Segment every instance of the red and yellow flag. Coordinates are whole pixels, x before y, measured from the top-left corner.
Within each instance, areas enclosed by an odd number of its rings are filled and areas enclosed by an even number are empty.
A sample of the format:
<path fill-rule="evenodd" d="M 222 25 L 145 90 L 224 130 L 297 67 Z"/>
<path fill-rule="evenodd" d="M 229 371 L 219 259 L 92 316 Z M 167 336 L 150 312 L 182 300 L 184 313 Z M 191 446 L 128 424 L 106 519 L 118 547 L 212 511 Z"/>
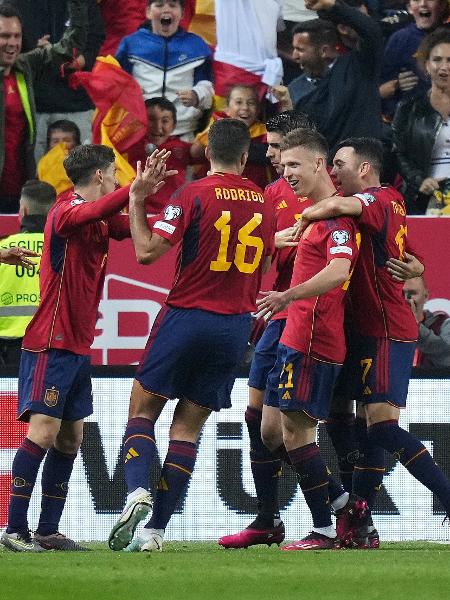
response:
<path fill-rule="evenodd" d="M 131 147 L 142 141 L 147 131 L 147 114 L 141 89 L 135 79 L 121 68 L 116 59 L 111 56 L 98 57 L 92 72 L 76 72 L 71 77 L 71 84 L 75 87 L 82 85 L 86 90 L 96 108 L 93 119 L 92 130 L 93 143 L 101 143 L 112 148 L 116 156 L 117 178 L 120 185 L 127 185 L 135 176 L 135 170 L 127 161 L 126 154 Z"/>

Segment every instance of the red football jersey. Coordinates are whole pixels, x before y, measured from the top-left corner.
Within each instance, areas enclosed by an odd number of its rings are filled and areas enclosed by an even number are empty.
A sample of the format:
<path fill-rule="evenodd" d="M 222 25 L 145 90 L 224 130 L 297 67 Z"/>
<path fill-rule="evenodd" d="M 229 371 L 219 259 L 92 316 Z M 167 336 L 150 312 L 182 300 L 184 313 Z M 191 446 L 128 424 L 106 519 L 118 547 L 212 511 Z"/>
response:
<path fill-rule="evenodd" d="M 274 227 L 273 205 L 265 199 L 261 189 L 248 179 L 233 174 L 215 173 L 203 179 L 188 184 L 173 195 L 161 215 L 152 218 L 152 231 L 168 240 L 173 245 L 180 243 L 177 260 L 177 270 L 173 286 L 166 300 L 167 304 L 177 307 L 202 309 L 222 314 L 239 314 L 255 310 L 256 297 L 259 291 L 265 256 L 273 255 Z"/>
<path fill-rule="evenodd" d="M 280 231 L 295 224 L 300 217 L 304 209 L 312 204 L 311 199 L 296 196 L 291 187 L 282 176 L 275 182 L 266 187 L 264 193 L 265 198 L 272 201 L 275 211 L 275 221 L 276 231 Z M 290 287 L 293 267 L 297 250 L 297 246 L 278 249 L 276 249 L 273 261 L 276 272 L 276 279 L 272 288 L 277 291 L 284 291 Z M 287 318 L 287 309 L 274 315 L 273 319 L 283 319 Z"/>
<path fill-rule="evenodd" d="M 389 257 L 402 259 L 405 253 L 407 230 L 405 205 L 402 195 L 392 187 L 369 188 L 363 193 L 354 195 L 360 200 L 363 211 L 359 220 L 362 237 L 360 256 L 353 275 L 350 289 L 353 311 L 354 328 L 363 335 L 388 338 L 401 341 L 413 341 L 417 339 L 418 326 L 409 306 L 405 302 L 403 294 L 403 283 L 395 281 L 387 271 L 385 264 Z"/>
<path fill-rule="evenodd" d="M 341 286 L 337 287 L 322 295 L 295 301 L 289 306 L 286 326 L 280 341 L 287 346 L 308 355 L 336 363 L 342 363 L 345 357 L 346 349 L 344 331 L 344 315 L 345 297 L 350 278 Z M 359 235 L 356 222 L 347 216 L 340 218 L 317 222 L 308 227 L 298 245 L 291 285 L 293 287 L 310 279 L 324 268 L 335 258 L 345 258 L 350 260 L 353 269 L 358 255 Z"/>
<path fill-rule="evenodd" d="M 115 214 L 128 203 L 129 185 L 103 197 L 94 202 L 87 202 L 78 195 L 63 193 L 50 210 L 44 232 L 44 244 L 40 268 L 40 289 L 41 301 L 38 309 L 28 326 L 23 341 L 23 349 L 40 352 L 52 348 L 68 350 L 81 355 L 89 354 L 94 335 L 105 274 L 109 240 L 110 236 L 119 240 L 130 236 L 128 216 Z"/>

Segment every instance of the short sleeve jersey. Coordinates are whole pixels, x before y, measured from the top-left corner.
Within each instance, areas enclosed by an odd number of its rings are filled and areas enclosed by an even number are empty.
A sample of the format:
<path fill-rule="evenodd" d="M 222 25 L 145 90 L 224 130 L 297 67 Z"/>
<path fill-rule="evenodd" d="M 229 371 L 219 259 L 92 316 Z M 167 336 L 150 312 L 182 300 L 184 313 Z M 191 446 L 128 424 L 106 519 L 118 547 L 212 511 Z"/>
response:
<path fill-rule="evenodd" d="M 303 211 L 312 204 L 311 200 L 305 197 L 296 196 L 292 189 L 285 179 L 281 177 L 275 182 L 266 187 L 264 193 L 265 198 L 273 203 L 275 214 L 275 221 L 276 231 L 280 231 L 289 227 L 293 226 L 300 217 Z M 276 270 L 276 276 L 273 289 L 277 291 L 284 291 L 290 287 L 293 267 L 297 250 L 297 246 L 293 246 L 275 250 L 273 262 Z M 287 309 L 274 315 L 273 319 L 287 319 Z"/>
<path fill-rule="evenodd" d="M 334 363 L 342 363 L 345 357 L 346 349 L 344 331 L 344 310 L 346 293 L 349 283 L 348 279 L 344 284 L 321 295 L 295 301 L 289 306 L 286 326 L 281 338 L 281 343 L 305 354 Z M 306 230 L 298 246 L 292 278 L 291 287 L 308 281 L 328 265 L 333 259 L 344 258 L 351 261 L 351 269 L 353 269 L 358 255 L 359 235 L 356 223 L 352 218 L 342 217 L 312 224 Z"/>
<path fill-rule="evenodd" d="M 391 257 L 402 259 L 407 245 L 406 238 L 407 234 L 406 213 L 404 201 L 400 193 L 392 187 L 369 188 L 362 193 L 354 195 L 361 202 L 362 212 L 359 221 L 362 238 L 360 256 L 353 275 L 350 290 L 353 313 L 353 321 L 356 331 L 363 335 L 387 338 L 402 341 L 413 341 L 417 339 L 418 327 L 415 319 L 403 296 L 403 284 L 394 280 L 388 272 L 385 263 Z"/>
<path fill-rule="evenodd" d="M 173 195 L 161 214 L 152 218 L 152 232 L 164 238 L 174 245 L 180 243 L 177 258 L 177 269 L 173 286 L 166 300 L 169 306 L 201 309 L 222 314 L 240 314 L 255 310 L 256 297 L 259 292 L 263 266 L 266 257 L 273 254 L 274 236 L 274 216 L 272 203 L 265 200 L 262 190 L 248 179 L 233 174 L 215 173 L 203 179 L 188 184 Z"/>

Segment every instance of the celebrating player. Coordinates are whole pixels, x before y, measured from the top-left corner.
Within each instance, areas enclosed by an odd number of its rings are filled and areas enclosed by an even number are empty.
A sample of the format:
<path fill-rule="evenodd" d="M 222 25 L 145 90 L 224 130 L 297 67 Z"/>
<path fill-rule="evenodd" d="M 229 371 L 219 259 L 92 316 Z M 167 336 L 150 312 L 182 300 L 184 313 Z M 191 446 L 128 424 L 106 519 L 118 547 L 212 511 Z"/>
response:
<path fill-rule="evenodd" d="M 250 141 L 248 130 L 243 122 L 225 118 L 213 124 L 209 131 L 207 153 L 211 166 L 209 175 L 178 190 L 160 215 L 153 218 L 150 229 L 146 219 L 143 194 L 133 193 L 130 197 L 130 219 L 132 235 L 138 262 L 150 264 L 178 243 L 178 268 L 173 287 L 154 324 L 132 388 L 128 421 L 124 439 L 125 474 L 128 491 L 127 503 L 108 540 L 112 550 L 146 551 L 161 550 L 165 529 L 194 469 L 199 434 L 210 413 L 230 406 L 230 396 L 237 366 L 243 358 L 249 337 L 251 320 L 264 266 L 269 262 L 273 243 L 273 208 L 256 185 L 241 176 L 246 163 Z M 148 488 L 149 475 L 156 452 L 154 426 L 167 400 L 178 398 L 170 430 L 169 446 L 157 490 L 152 517 L 139 536 L 131 543 L 137 524 L 150 512 L 152 500 Z"/>
<path fill-rule="evenodd" d="M 339 542 L 332 524 L 329 497 L 329 478 L 328 471 L 315 442 L 317 422 L 327 418 L 335 380 L 345 356 L 345 343 L 343 331 L 344 302 L 350 276 L 358 254 L 357 239 L 358 232 L 353 220 L 346 218 L 328 221 L 305 231 L 298 247 L 290 289 L 283 292 L 272 292 L 264 300 L 258 301 L 262 314 L 274 314 L 289 306 L 286 326 L 281 336 L 276 364 L 269 376 L 266 398 L 277 398 L 282 415 L 283 441 L 312 515 L 314 527 L 312 532 L 303 539 L 282 548 L 288 550 L 331 549 L 337 547 Z M 315 205 L 336 191 L 326 171 L 328 146 L 322 135 L 312 130 L 297 130 L 286 135 L 281 144 L 281 163 L 284 168 L 284 176 L 296 194 L 307 196 Z M 348 514 L 353 511 L 356 517 L 364 511 L 365 504 L 345 494 L 343 510 Z"/>
<path fill-rule="evenodd" d="M 278 492 L 282 461 L 290 461 L 282 440 L 281 419 L 277 397 L 267 397 L 263 407 L 268 374 L 275 364 L 279 340 L 285 326 L 287 314 L 286 310 L 278 313 L 272 317 L 256 347 L 249 375 L 249 403 L 245 414 L 245 418 L 250 440 L 250 461 L 258 503 L 258 513 L 256 519 L 245 529 L 240 532 L 220 538 L 219 544 L 226 548 L 239 548 L 259 544 L 281 543 L 284 538 L 284 525 L 279 517 Z M 282 176 L 284 169 L 280 162 L 281 158 L 280 146 L 283 136 L 297 128 L 312 128 L 311 123 L 302 115 L 293 111 L 288 111 L 274 116 L 266 124 L 268 145 L 267 156 L 280 176 L 277 181 L 267 186 L 264 193 L 265 198 L 272 201 L 275 211 L 277 233 L 275 237 L 276 253 L 274 257 L 276 272 L 274 290 L 283 291 L 289 288 L 298 243 L 293 242 L 293 226 L 305 208 L 311 205 L 311 201 L 305 197 L 296 195 L 292 188 Z M 332 502 L 342 495 L 342 488 L 336 484 L 330 497 Z M 347 495 L 338 502 L 338 507 L 343 506 L 347 500 Z M 324 177 L 329 180 L 325 171 Z"/>
<path fill-rule="evenodd" d="M 83 419 L 92 413 L 92 392 L 90 376 L 90 347 L 93 340 L 99 302 L 105 274 L 109 238 L 120 239 L 130 236 L 128 217 L 117 214 L 128 202 L 129 187 L 114 191 L 116 183 L 113 150 L 102 145 L 84 145 L 76 148 L 64 161 L 65 168 L 74 185 L 74 193 L 60 197 L 50 211 L 45 228 L 45 239 L 40 268 L 41 303 L 25 334 L 19 374 L 18 412 L 20 420 L 29 421 L 27 436 L 16 453 L 12 467 L 12 483 L 7 528 L 1 538 L 1 543 L 10 550 L 21 552 L 41 552 L 45 550 L 77 551 L 85 548 L 57 531 L 68 492 L 68 483 L 83 434 Z M 160 189 L 165 173 L 166 152 L 155 153 L 148 160 L 144 173 L 131 187 L 132 191 L 145 188 L 148 193 Z M 28 528 L 27 512 L 40 465 L 44 457 L 41 512 L 36 533 L 32 539 Z"/>
<path fill-rule="evenodd" d="M 403 281 L 391 276 L 392 266 L 405 259 L 407 226 L 404 200 L 400 193 L 389 187 L 382 187 L 379 179 L 382 152 L 378 141 L 366 138 L 355 138 L 342 141 L 334 159 L 334 173 L 345 197 L 327 199 L 305 211 L 302 226 L 307 228 L 314 221 L 347 215 L 358 219 L 362 234 L 360 257 L 355 269 L 350 286 L 352 305 L 352 317 L 355 336 L 349 358 L 349 369 L 352 374 L 359 373 L 358 381 L 349 396 L 357 399 L 361 406 L 359 410 L 362 452 L 355 471 L 354 490 L 365 498 L 372 505 L 384 471 L 383 449 L 397 457 L 413 476 L 438 496 L 447 514 L 450 514 L 450 484 L 423 444 L 410 433 L 401 428 L 398 423 L 401 408 L 405 408 L 409 381 L 418 330 L 417 323 L 403 297 Z M 357 545 L 370 545 L 375 533 L 369 521 L 358 534 Z"/>

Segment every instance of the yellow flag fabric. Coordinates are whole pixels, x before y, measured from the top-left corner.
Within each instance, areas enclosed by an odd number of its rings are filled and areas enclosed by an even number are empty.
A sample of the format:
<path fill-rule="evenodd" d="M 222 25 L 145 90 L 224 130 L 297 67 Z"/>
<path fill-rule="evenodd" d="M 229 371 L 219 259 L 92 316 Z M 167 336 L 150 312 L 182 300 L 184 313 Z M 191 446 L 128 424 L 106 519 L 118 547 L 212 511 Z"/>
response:
<path fill-rule="evenodd" d="M 123 154 L 119 153 L 111 141 L 108 134 L 108 127 L 106 122 L 108 118 L 109 113 L 108 113 L 101 125 L 101 143 L 109 147 L 114 151 L 116 170 L 116 177 L 117 181 L 121 187 L 128 185 L 136 176 L 136 172 L 127 160 Z"/>
<path fill-rule="evenodd" d="M 57 195 L 58 195 L 74 186 L 67 175 L 63 165 L 64 160 L 68 154 L 68 150 L 67 145 L 63 142 L 61 142 L 48 151 L 40 160 L 37 167 L 38 177 L 39 180 L 47 182 L 56 189 Z"/>

